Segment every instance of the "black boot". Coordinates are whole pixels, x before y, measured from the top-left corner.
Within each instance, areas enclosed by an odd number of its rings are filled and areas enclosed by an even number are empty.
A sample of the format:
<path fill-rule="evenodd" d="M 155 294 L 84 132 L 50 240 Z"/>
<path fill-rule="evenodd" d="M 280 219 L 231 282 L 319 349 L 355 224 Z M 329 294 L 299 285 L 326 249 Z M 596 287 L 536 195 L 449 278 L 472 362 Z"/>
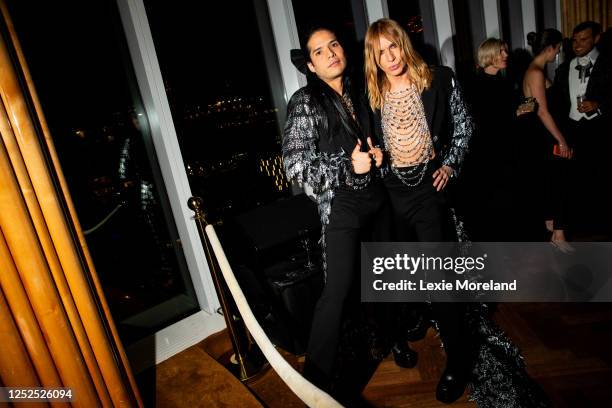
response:
<path fill-rule="evenodd" d="M 428 305 L 420 303 L 405 303 L 397 306 L 395 310 L 391 311 L 392 314 L 398 314 L 394 321 L 392 321 L 392 326 L 391 330 L 401 334 L 401 338 L 405 339 L 412 342 L 422 340 L 425 336 L 431 324 L 431 314 Z"/>
<path fill-rule="evenodd" d="M 438 383 L 436 390 L 436 398 L 441 402 L 449 404 L 454 402 L 462 396 L 468 383 L 468 373 L 464 369 L 455 370 L 447 366 L 442 375 Z"/>
<path fill-rule="evenodd" d="M 452 403 L 462 396 L 470 379 L 471 369 L 474 361 L 473 354 L 475 350 L 468 325 L 466 304 L 455 305 L 447 303 L 433 303 L 432 308 L 437 321 L 441 339 L 444 346 L 448 362 L 436 388 L 436 398 L 440 401 L 446 403 Z"/>
<path fill-rule="evenodd" d="M 395 363 L 399 366 L 405 368 L 412 368 L 416 366 L 418 359 L 418 353 L 410 348 L 407 342 L 403 341 L 404 342 L 396 342 L 392 348 L 392 351 Z"/>
<path fill-rule="evenodd" d="M 406 328 L 405 334 L 407 341 L 418 341 L 424 339 L 426 335 L 427 331 L 431 325 L 429 317 L 426 314 L 422 313 L 421 314 L 415 315 L 411 325 Z"/>

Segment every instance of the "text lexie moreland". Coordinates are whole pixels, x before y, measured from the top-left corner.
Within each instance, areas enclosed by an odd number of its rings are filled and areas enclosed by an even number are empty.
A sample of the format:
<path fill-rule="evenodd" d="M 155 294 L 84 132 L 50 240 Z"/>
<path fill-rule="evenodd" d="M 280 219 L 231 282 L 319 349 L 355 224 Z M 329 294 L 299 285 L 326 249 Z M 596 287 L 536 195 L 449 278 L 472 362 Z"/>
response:
<path fill-rule="evenodd" d="M 445 280 L 438 282 L 428 282 L 421 279 L 417 282 L 404 279 L 396 282 L 385 282 L 382 280 L 378 279 L 373 281 L 372 286 L 375 291 L 478 291 L 517 291 L 517 281 L 505 282 L 498 282 L 491 280 L 484 282 L 473 282 L 466 279 L 449 282 Z"/>

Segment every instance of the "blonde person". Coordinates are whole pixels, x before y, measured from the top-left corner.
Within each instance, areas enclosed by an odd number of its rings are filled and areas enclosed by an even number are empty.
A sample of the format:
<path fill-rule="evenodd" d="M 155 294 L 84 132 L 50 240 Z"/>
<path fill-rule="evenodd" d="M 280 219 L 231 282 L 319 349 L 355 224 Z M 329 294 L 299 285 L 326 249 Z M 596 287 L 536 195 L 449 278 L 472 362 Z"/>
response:
<path fill-rule="evenodd" d="M 520 241 L 526 229 L 522 225 L 522 210 L 518 210 L 516 196 L 517 168 L 515 149 L 521 147 L 511 142 L 516 136 L 516 109 L 519 102 L 519 96 L 505 72 L 508 65 L 509 56 L 507 44 L 498 38 L 488 38 L 480 44 L 477 53 L 478 68 L 465 87 L 466 98 L 475 124 L 475 129 L 464 164 L 460 181 L 461 187 L 461 208 L 468 234 L 473 241 Z"/>
<path fill-rule="evenodd" d="M 473 129 L 472 121 L 464 103 L 460 89 L 452 71 L 445 67 L 429 67 L 414 49 L 406 32 L 393 20 L 381 19 L 370 25 L 365 38 L 365 69 L 370 106 L 375 112 L 375 123 L 388 160 L 389 168 L 384 181 L 395 215 L 416 240 L 437 242 L 460 239 L 460 230 L 452 237 L 445 234 L 445 225 L 450 222 L 448 206 L 443 193 L 451 179 L 456 176 L 461 167 Z M 546 407 L 538 388 L 524 372 L 522 358 L 514 346 L 490 320 L 484 304 L 462 303 L 433 303 L 431 305 L 434 323 L 438 330 L 447 355 L 446 366 L 436 388 L 436 399 L 449 404 L 462 396 L 468 383 L 472 383 L 471 395 L 477 402 L 479 407 Z"/>
<path fill-rule="evenodd" d="M 437 242 L 450 240 L 445 232 L 450 221 L 444 190 L 449 182 L 459 171 L 472 131 L 472 123 L 465 107 L 456 81 L 451 70 L 444 67 L 431 69 L 413 48 L 405 31 L 392 20 L 383 19 L 372 24 L 368 29 L 365 42 L 365 67 L 370 105 L 376 114 L 389 161 L 389 174 L 384 180 L 395 215 L 402 223 L 400 234 L 409 233 L 418 241 Z M 445 345 L 448 363 L 438 385 L 436 395 L 439 400 L 449 403 L 459 398 L 464 392 L 472 362 L 465 339 L 467 335 L 460 307 L 453 305 L 433 304 L 433 316 L 439 323 L 440 332 Z"/>

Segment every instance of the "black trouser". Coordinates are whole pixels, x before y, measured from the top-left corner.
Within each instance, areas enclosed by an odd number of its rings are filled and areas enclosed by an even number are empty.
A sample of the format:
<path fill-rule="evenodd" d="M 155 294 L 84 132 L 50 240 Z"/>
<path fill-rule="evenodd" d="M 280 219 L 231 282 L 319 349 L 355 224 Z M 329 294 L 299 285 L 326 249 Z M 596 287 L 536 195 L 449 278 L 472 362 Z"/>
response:
<path fill-rule="evenodd" d="M 569 132 L 572 137 L 575 152 L 574 159 L 575 163 L 574 178 L 574 189 L 571 195 L 571 206 L 578 225 L 591 230 L 610 232 L 611 222 L 611 206 L 609 190 L 609 180 L 612 172 L 609 167 L 612 163 L 610 154 L 612 147 L 612 139 L 610 135 L 609 121 L 604 116 L 590 120 L 582 119 L 578 121 L 569 120 L 570 127 Z"/>
<path fill-rule="evenodd" d="M 379 221 L 377 215 L 384 210 L 385 200 L 385 194 L 382 184 L 376 181 L 366 189 L 357 191 L 341 190 L 337 191 L 332 203 L 329 221 L 325 231 L 327 269 L 325 286 L 315 308 L 307 351 L 307 358 L 322 371 L 329 376 L 332 372 L 338 347 L 345 300 L 354 281 L 359 278 L 360 243 L 364 240 L 370 240 L 375 229 L 375 222 Z"/>
<path fill-rule="evenodd" d="M 385 179 L 385 183 L 393 210 L 404 231 L 398 231 L 398 238 L 404 240 L 411 235 L 414 241 L 426 242 L 444 242 L 455 238 L 449 236 L 450 215 L 446 201 L 442 192 L 437 192 L 433 185 L 433 173 L 437 167 L 434 163 L 430 162 L 421 183 L 414 187 L 407 186 L 392 173 Z M 447 355 L 447 365 L 455 366 L 470 363 L 471 355 L 467 352 L 470 340 L 465 315 L 466 308 L 465 304 L 443 303 L 432 303 L 431 307 L 433 317 L 438 323 L 438 327 Z"/>
<path fill-rule="evenodd" d="M 408 187 L 393 173 L 387 176 L 384 180 L 394 214 L 401 227 L 396 230 L 398 240 L 412 240 L 422 242 L 440 242 L 445 241 L 444 234 L 448 214 L 443 194 L 436 191 L 433 185 L 433 167 L 430 163 L 422 181 L 418 186 Z"/>

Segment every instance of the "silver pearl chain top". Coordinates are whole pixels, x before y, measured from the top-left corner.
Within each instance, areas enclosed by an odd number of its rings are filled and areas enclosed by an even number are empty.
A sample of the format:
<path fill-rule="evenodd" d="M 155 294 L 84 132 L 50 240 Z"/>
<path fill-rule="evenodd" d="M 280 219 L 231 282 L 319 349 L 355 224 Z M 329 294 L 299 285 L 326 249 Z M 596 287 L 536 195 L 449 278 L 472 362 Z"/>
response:
<path fill-rule="evenodd" d="M 408 88 L 395 92 L 386 91 L 384 99 L 384 104 L 382 112 L 382 125 L 385 144 L 391 159 L 391 169 L 402 182 L 409 186 L 416 186 L 421 182 L 426 170 L 428 161 L 433 157 L 434 149 L 427 123 L 421 98 L 417 88 L 414 84 L 410 84 Z"/>

